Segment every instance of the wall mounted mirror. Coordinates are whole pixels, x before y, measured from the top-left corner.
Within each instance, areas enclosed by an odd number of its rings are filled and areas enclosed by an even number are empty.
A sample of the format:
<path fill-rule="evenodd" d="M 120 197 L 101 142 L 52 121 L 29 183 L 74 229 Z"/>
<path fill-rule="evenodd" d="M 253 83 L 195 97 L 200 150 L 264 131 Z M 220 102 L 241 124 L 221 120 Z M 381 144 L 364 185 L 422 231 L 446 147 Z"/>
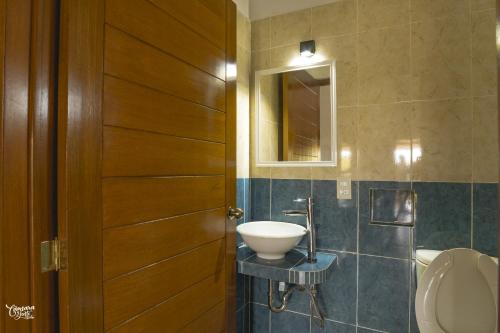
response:
<path fill-rule="evenodd" d="M 256 154 L 258 166 L 336 166 L 336 101 L 335 78 L 335 63 L 330 61 L 307 66 L 298 66 L 257 71 L 255 79 L 256 105 L 257 114 L 256 125 Z"/>

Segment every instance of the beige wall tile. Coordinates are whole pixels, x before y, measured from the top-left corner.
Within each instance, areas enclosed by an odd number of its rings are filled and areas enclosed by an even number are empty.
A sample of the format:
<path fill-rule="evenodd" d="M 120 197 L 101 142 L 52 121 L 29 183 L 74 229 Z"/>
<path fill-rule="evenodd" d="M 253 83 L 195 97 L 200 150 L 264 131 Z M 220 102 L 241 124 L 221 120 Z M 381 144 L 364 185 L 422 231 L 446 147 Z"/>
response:
<path fill-rule="evenodd" d="M 410 12 L 409 1 L 395 0 L 358 0 L 358 31 L 363 31 L 377 28 L 381 28 L 406 24 L 408 24 Z"/>
<path fill-rule="evenodd" d="M 412 28 L 412 98 L 418 100 L 451 98 L 469 96 L 470 88 L 470 24 L 468 17 L 450 17 L 442 19 L 436 19 L 413 23 Z"/>
<path fill-rule="evenodd" d="M 409 85 L 410 65 L 410 47 L 409 40 L 410 32 L 409 25 L 391 28 L 370 31 L 359 34 L 358 49 L 359 54 L 358 75 L 358 91 L 360 104 L 372 104 L 396 102 L 408 100 L 410 89 Z"/>
<path fill-rule="evenodd" d="M 247 18 L 239 12 L 237 14 L 237 44 L 238 46 L 243 48 L 248 51 L 252 50 L 251 49 L 251 27 L 249 19 Z"/>
<path fill-rule="evenodd" d="M 296 45 L 292 45 L 273 48 L 270 51 L 270 67 L 273 68 L 280 67 L 289 66 L 293 64 L 293 60 L 301 56 L 299 50 L 299 44 L 297 43 Z"/>
<path fill-rule="evenodd" d="M 357 120 L 358 116 L 356 107 L 343 107 L 337 109 L 337 145 L 338 149 L 337 154 L 337 167 L 312 167 L 312 179 L 334 180 L 340 177 L 345 178 L 349 178 L 353 180 L 357 180 Z"/>
<path fill-rule="evenodd" d="M 297 44 L 301 41 L 311 39 L 311 12 L 310 8 L 305 10 L 299 11 L 282 15 L 271 17 L 270 28 L 271 26 L 271 47 L 275 47 L 293 44 Z"/>
<path fill-rule="evenodd" d="M 311 179 L 311 167 L 271 167 L 271 178 L 274 179 Z"/>
<path fill-rule="evenodd" d="M 411 0 L 411 17 L 412 21 L 417 21 L 424 20 L 432 18 L 440 17 L 452 15 L 459 15 L 468 14 L 469 10 L 469 0 Z"/>
<path fill-rule="evenodd" d="M 410 180 L 411 172 L 411 128 L 410 124 L 411 114 L 411 104 L 406 102 L 392 104 L 365 106 L 358 107 L 358 178 L 361 180 L 389 180 L 406 181 Z"/>
<path fill-rule="evenodd" d="M 484 97 L 474 98 L 473 103 L 473 152 L 474 156 L 473 165 L 473 182 L 498 182 L 498 128 L 497 96 L 488 96 Z"/>
<path fill-rule="evenodd" d="M 270 39 L 271 41 L 270 32 L 271 34 L 270 24 L 270 20 L 271 19 L 267 18 L 262 20 L 254 21 L 251 24 L 251 45 L 252 51 L 256 51 L 270 48 L 271 46 Z"/>
<path fill-rule="evenodd" d="M 261 50 L 263 51 L 258 51 L 252 52 L 251 57 L 252 68 L 251 81 L 253 80 L 254 72 L 258 70 L 267 69 L 270 67 L 270 51 L 268 50 Z"/>
<path fill-rule="evenodd" d="M 249 160 L 250 154 L 249 150 L 250 146 L 250 131 L 249 124 L 250 120 L 249 115 L 249 86 L 237 81 L 237 140 L 236 145 L 237 155 L 236 159 L 237 169 L 237 178 L 249 178 Z"/>
<path fill-rule="evenodd" d="M 471 9 L 474 10 L 494 9 L 495 9 L 495 0 L 471 0 Z"/>
<path fill-rule="evenodd" d="M 251 52 L 241 47 L 237 47 L 237 82 L 249 86 L 250 81 L 251 63 L 250 65 L 251 57 Z"/>
<path fill-rule="evenodd" d="M 336 61 L 336 72 L 337 106 L 351 106 L 357 104 L 357 73 L 356 50 L 356 35 L 354 34 L 318 40 L 316 44 L 317 48 L 317 53 L 327 59 L 331 59 Z"/>
<path fill-rule="evenodd" d="M 315 39 L 323 37 L 330 37 L 342 34 L 352 33 L 356 32 L 356 0 L 344 0 L 340 1 L 337 1 L 327 5 L 312 8 L 312 37 Z"/>
<path fill-rule="evenodd" d="M 473 96 L 481 96 L 495 94 L 497 93 L 496 42 L 496 32 L 495 28 L 496 22 L 495 9 L 482 11 L 472 13 L 472 92 Z"/>
<path fill-rule="evenodd" d="M 412 120 L 412 142 L 414 155 L 413 174 L 413 180 L 420 181 L 445 181 L 470 182 L 472 178 L 472 116 L 470 99 L 457 99 L 440 101 L 418 102 L 413 103 Z"/>

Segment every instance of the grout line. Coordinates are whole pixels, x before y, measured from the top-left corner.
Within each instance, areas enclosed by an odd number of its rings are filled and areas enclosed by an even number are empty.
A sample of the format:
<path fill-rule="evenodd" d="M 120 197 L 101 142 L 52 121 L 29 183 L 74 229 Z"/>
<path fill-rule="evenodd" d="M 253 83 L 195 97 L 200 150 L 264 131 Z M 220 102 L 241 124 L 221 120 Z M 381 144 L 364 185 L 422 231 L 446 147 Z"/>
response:
<path fill-rule="evenodd" d="M 356 333 L 358 332 L 359 316 L 359 264 L 360 258 L 359 254 L 360 250 L 359 246 L 360 242 L 360 182 L 358 179 L 357 184 L 356 207 L 357 207 L 356 222 L 357 235 L 356 242 L 356 295 L 355 318 Z M 356 29 L 355 27 L 356 34 L 355 41 L 356 63 L 356 107 L 359 108 L 360 101 L 359 66 L 359 45 L 360 35 L 358 27 L 359 25 L 359 0 L 356 0 Z M 355 127 L 356 125 L 356 174 L 359 178 L 359 157 L 360 153 L 359 140 L 359 112 L 356 112 L 355 118 L 356 120 Z"/>
<path fill-rule="evenodd" d="M 470 0 L 469 3 L 469 43 L 470 43 L 469 48 L 470 53 L 469 55 L 470 59 L 469 68 L 469 85 L 471 100 L 469 105 L 470 109 L 471 121 L 471 151 L 472 155 L 471 164 L 471 174 L 470 185 L 471 189 L 470 198 L 470 248 L 473 249 L 473 230 L 474 226 L 473 215 L 473 194 L 474 170 L 475 166 L 474 159 L 475 154 L 474 147 L 474 99 L 472 79 L 473 75 L 473 35 L 472 31 L 473 27 L 472 22 L 472 4 Z"/>
<path fill-rule="evenodd" d="M 363 256 L 370 257 L 379 258 L 395 260 L 402 261 L 411 261 L 411 259 L 407 258 L 399 258 L 387 256 L 376 255 L 370 254 L 358 253 L 359 256 Z"/>

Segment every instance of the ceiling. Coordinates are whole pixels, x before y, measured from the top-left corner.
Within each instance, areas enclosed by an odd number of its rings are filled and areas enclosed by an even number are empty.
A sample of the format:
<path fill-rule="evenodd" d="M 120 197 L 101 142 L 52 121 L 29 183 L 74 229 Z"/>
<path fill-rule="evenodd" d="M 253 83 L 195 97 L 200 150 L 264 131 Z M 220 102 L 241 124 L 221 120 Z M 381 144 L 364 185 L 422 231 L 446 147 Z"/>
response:
<path fill-rule="evenodd" d="M 339 0 L 235 0 L 240 11 L 248 16 L 253 21 L 269 17 L 318 6 L 334 2 Z"/>

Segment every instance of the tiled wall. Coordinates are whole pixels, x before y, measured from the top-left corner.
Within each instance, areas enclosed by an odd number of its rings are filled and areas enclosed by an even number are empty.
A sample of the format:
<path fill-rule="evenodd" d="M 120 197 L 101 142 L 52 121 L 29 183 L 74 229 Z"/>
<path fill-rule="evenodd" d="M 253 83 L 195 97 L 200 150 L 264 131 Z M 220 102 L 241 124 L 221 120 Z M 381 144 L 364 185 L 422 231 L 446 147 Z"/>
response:
<path fill-rule="evenodd" d="M 239 205 L 245 205 L 253 220 L 272 220 L 304 223 L 301 218 L 285 217 L 280 212 L 285 209 L 298 208 L 292 199 L 310 196 L 314 198 L 314 213 L 318 231 L 317 245 L 320 250 L 333 252 L 339 255 L 340 261 L 337 269 L 326 284 L 320 287 L 321 304 L 329 320 L 326 332 L 356 332 L 356 327 L 389 332 L 417 332 L 412 305 L 415 286 L 415 248 L 442 249 L 457 247 L 470 247 L 497 257 L 496 233 L 497 219 L 497 184 L 482 184 L 419 182 L 391 182 L 361 181 L 352 183 L 353 200 L 336 200 L 336 180 L 294 180 L 253 178 L 250 182 L 250 193 L 239 192 Z M 246 317 L 246 325 L 250 332 L 269 332 L 258 328 L 265 324 L 276 328 L 271 332 L 309 332 L 309 311 L 307 298 L 299 293 L 291 298 L 289 313 L 271 315 L 267 307 L 267 285 L 265 280 L 259 279 L 248 280 L 240 275 L 240 317 Z M 416 228 L 369 225 L 368 192 L 370 188 L 413 189 L 417 192 L 416 219 Z M 292 320 L 295 330 L 291 331 L 281 324 Z M 313 324 L 312 332 L 323 332 Z M 297 330 L 302 325 L 307 325 L 307 330 Z M 245 180 L 238 180 L 242 187 Z"/>
<path fill-rule="evenodd" d="M 335 168 L 260 168 L 255 165 L 253 146 L 250 150 L 250 176 L 255 178 L 314 179 L 335 179 L 345 177 L 357 180 L 469 182 L 497 182 L 497 168 L 495 4 L 493 0 L 340 0 L 327 5 L 251 22 L 252 71 L 291 65 L 298 57 L 299 40 L 316 39 L 317 57 L 336 60 L 337 71 L 338 141 L 339 166 Z M 252 105 L 251 119 L 253 124 L 255 112 Z M 252 126 L 250 133 L 253 141 L 255 134 Z"/>
<path fill-rule="evenodd" d="M 251 79 L 255 70 L 286 66 L 297 57 L 299 40 L 316 39 L 317 53 L 322 57 L 336 59 L 337 71 L 339 166 L 334 168 L 262 168 L 255 165 L 253 150 L 255 111 L 250 98 L 250 178 L 239 179 L 239 204 L 246 208 L 247 220 L 291 220 L 282 216 L 280 210 L 294 207 L 293 199 L 312 195 L 315 201 L 315 215 L 318 226 L 318 248 L 339 254 L 339 268 L 319 292 L 328 320 L 326 330 L 321 330 L 310 323 L 307 299 L 300 293 L 292 297 L 288 312 L 271 315 L 266 306 L 267 285 L 264 280 L 239 278 L 240 304 L 238 315 L 242 330 L 253 332 L 418 332 L 414 317 L 415 269 L 414 249 L 418 248 L 441 249 L 456 247 L 469 247 L 496 256 L 496 227 L 498 170 L 495 35 L 495 4 L 493 0 L 341 0 L 328 5 L 253 22 L 251 26 L 251 54 L 250 97 L 254 94 Z M 415 228 L 368 225 L 368 192 L 369 188 L 413 189 L 417 192 L 416 223 Z M 336 183 L 338 179 L 352 179 L 352 200 L 336 200 Z"/>

